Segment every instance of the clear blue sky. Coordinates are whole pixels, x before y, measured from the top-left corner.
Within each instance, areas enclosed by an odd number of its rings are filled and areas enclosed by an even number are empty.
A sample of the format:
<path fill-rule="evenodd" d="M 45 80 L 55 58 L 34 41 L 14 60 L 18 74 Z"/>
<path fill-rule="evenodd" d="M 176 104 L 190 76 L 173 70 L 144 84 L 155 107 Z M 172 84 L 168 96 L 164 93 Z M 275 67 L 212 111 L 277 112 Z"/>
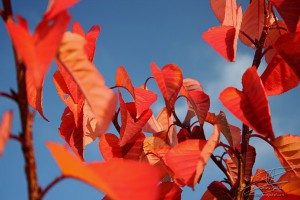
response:
<path fill-rule="evenodd" d="M 161 67 L 168 63 L 176 63 L 183 71 L 184 77 L 194 78 L 201 82 L 205 91 L 211 96 L 211 112 L 217 113 L 221 110 L 225 110 L 231 123 L 237 126 L 242 126 L 218 101 L 218 95 L 225 87 L 234 86 L 241 89 L 241 77 L 244 71 L 251 65 L 254 51 L 239 43 L 236 63 L 228 63 L 203 41 L 201 34 L 210 27 L 219 25 L 210 8 L 208 0 L 204 1 L 194 0 L 185 1 L 179 0 L 155 0 L 151 1 L 141 0 L 83 0 L 70 10 L 72 17 L 72 21 L 79 21 L 86 31 L 94 24 L 101 25 L 102 31 L 98 40 L 94 63 L 105 78 L 108 86 L 113 86 L 117 67 L 123 65 L 131 76 L 133 83 L 138 86 L 142 84 L 147 77 L 151 76 L 149 63 L 154 62 Z M 60 172 L 45 145 L 45 141 L 55 141 L 63 143 L 57 131 L 60 123 L 60 118 L 65 106 L 61 101 L 57 94 L 51 77 L 57 68 L 53 63 L 46 79 L 44 90 L 44 106 L 45 114 L 50 121 L 46 123 L 37 113 L 34 126 L 34 138 L 38 171 L 38 178 L 43 188 L 57 176 Z M 27 199 L 27 191 L 24 173 L 24 163 L 19 143 L 10 140 L 0 161 L 0 199 Z M 300 110 L 299 104 L 300 92 L 299 87 L 277 97 L 270 97 L 270 101 L 273 125 L 276 136 L 287 133 L 299 134 L 300 126 L 299 122 Z M 68 179 L 55 186 L 46 196 L 44 200 L 59 199 L 70 199 L 74 200 L 89 199 L 101 199 L 103 194 L 81 182 Z M 16 84 L 11 44 L 2 21 L 0 19 L 0 90 L 8 92 L 10 87 L 16 89 Z M 40 20 L 47 6 L 47 0 L 35 1 L 25 0 L 21 1 L 13 1 L 14 13 L 18 14 L 27 19 L 32 31 Z M 208 184 L 215 180 L 220 180 L 225 176 L 209 161 L 201 182 L 193 192 L 190 188 L 184 189 L 182 199 L 200 199 Z M 258 154 L 255 169 L 259 167 L 269 169 L 280 166 L 271 148 L 257 139 L 250 142 L 256 145 Z M 0 97 L 0 112 L 1 116 L 7 109 L 13 109 L 15 113 L 12 131 L 16 135 L 20 130 L 16 104 Z M 87 147 L 85 155 L 88 161 L 101 160 L 96 141 Z M 153 108 L 155 114 L 163 106 L 161 98 Z M 183 102 L 178 104 L 178 112 L 182 114 L 185 107 Z M 206 129 L 210 135 L 212 129 L 208 126 Z M 240 1 L 245 6 L 249 1 Z M 263 63 L 262 69 L 266 66 Z M 115 132 L 113 128 L 109 130 Z"/>

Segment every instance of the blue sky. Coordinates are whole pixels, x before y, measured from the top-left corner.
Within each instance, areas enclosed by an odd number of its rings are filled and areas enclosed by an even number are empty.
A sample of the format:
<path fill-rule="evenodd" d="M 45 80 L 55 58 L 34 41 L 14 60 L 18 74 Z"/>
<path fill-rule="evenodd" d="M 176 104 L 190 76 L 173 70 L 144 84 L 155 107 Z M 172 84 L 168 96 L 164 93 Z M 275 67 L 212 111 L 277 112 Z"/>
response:
<path fill-rule="evenodd" d="M 219 110 L 224 110 L 228 116 L 229 122 L 237 126 L 241 126 L 241 122 L 232 117 L 219 101 L 218 96 L 223 89 L 229 86 L 234 86 L 241 89 L 241 77 L 244 71 L 251 65 L 254 51 L 239 43 L 236 63 L 229 63 L 215 52 L 204 41 L 200 35 L 210 27 L 219 25 L 210 8 L 208 1 L 191 0 L 187 1 L 173 0 L 155 0 L 151 1 L 131 0 L 83 0 L 70 10 L 72 17 L 72 21 L 79 21 L 86 31 L 94 24 L 101 25 L 102 31 L 98 40 L 94 63 L 105 78 L 108 86 L 114 86 L 116 69 L 121 65 L 125 66 L 135 85 L 140 86 L 150 75 L 150 63 L 154 62 L 161 67 L 168 63 L 175 63 L 181 68 L 185 77 L 197 79 L 211 98 L 211 112 L 219 113 Z M 60 123 L 60 118 L 65 106 L 57 95 L 52 79 L 52 75 L 56 70 L 54 63 L 50 69 L 45 82 L 44 93 L 44 106 L 45 114 L 50 121 L 46 122 L 36 113 L 34 128 L 34 138 L 38 171 L 38 177 L 42 187 L 44 187 L 57 176 L 60 172 L 45 145 L 45 141 L 55 141 L 63 143 L 57 131 Z M 9 141 L 0 162 L 0 199 L 26 199 L 27 195 L 24 171 L 24 163 L 19 143 L 13 141 Z M 287 133 L 299 134 L 300 126 L 299 122 L 300 110 L 298 104 L 300 97 L 299 87 L 282 95 L 269 98 L 271 109 L 273 126 L 276 136 Z M 8 92 L 10 87 L 16 89 L 16 84 L 11 44 L 2 21 L 0 21 L 0 90 Z M 86 199 L 99 199 L 104 195 L 83 183 L 67 179 L 53 188 L 44 199 L 71 199 L 75 200 Z M 13 1 L 14 13 L 20 15 L 28 20 L 31 31 L 35 28 L 47 6 L 47 1 Z M 184 189 L 182 199 L 200 199 L 208 184 L 215 180 L 221 180 L 224 176 L 210 161 L 200 183 L 193 192 L 190 188 Z M 254 169 L 259 167 L 269 169 L 281 166 L 273 154 L 273 150 L 265 143 L 254 138 L 251 142 L 257 149 L 257 162 Z M 16 134 L 20 131 L 19 118 L 16 105 L 8 100 L 0 98 L 0 112 L 1 116 L 7 109 L 13 109 L 15 113 L 12 132 Z M 87 147 L 85 155 L 88 161 L 102 160 L 96 142 Z M 154 113 L 158 112 L 164 103 L 160 98 L 153 108 Z M 180 101 L 177 105 L 177 113 L 184 113 L 185 103 Z M 211 133 L 212 129 L 206 124 L 207 134 Z M 154 83 L 149 86 L 158 91 Z M 245 0 L 240 2 L 244 5 L 250 1 Z M 261 70 L 265 68 L 265 64 L 261 64 Z M 110 132 L 116 132 L 111 127 Z"/>

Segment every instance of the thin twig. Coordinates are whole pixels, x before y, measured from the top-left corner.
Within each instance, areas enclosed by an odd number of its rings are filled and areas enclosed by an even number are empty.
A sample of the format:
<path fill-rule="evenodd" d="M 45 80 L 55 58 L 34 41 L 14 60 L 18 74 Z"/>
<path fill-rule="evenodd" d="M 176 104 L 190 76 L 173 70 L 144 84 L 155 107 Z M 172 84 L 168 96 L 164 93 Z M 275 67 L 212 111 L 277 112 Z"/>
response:
<path fill-rule="evenodd" d="M 274 48 L 272 46 L 268 46 L 262 53 L 262 57 L 270 50 Z"/>
<path fill-rule="evenodd" d="M 39 200 L 42 200 L 43 198 L 50 189 L 59 182 L 68 177 L 65 177 L 67 176 L 62 175 L 57 177 L 51 182 L 41 191 Z"/>
<path fill-rule="evenodd" d="M 251 135 L 250 136 L 251 139 L 253 137 L 254 139 L 254 137 L 259 138 L 263 140 L 275 149 L 276 149 L 275 145 L 267 139 L 264 137 L 260 135 L 256 134 L 253 134 Z"/>
<path fill-rule="evenodd" d="M 154 79 L 154 77 L 150 76 L 152 77 L 148 77 L 145 82 L 144 85 L 144 89 L 148 88 L 147 87 L 147 84 L 150 79 Z"/>
<path fill-rule="evenodd" d="M 3 92 L 0 91 L 0 96 L 2 96 L 12 100 L 16 102 L 17 102 L 17 99 L 13 96 L 7 93 Z"/>
<path fill-rule="evenodd" d="M 246 37 L 255 47 L 257 47 L 257 43 L 248 35 L 243 31 L 240 30 L 240 33 Z"/>
<path fill-rule="evenodd" d="M 117 111 L 117 113 L 116 111 L 114 117 L 112 121 L 114 126 L 120 135 L 120 126 L 118 122 L 118 116 L 120 112 L 120 107 Z"/>
<path fill-rule="evenodd" d="M 218 161 L 216 157 L 215 157 L 212 153 L 211 158 L 213 161 L 220 169 L 226 176 L 229 181 L 230 186 L 232 187 L 234 182 L 233 181 L 233 180 L 227 169 L 226 169 L 222 163 L 222 161 Z"/>
<path fill-rule="evenodd" d="M 24 145 L 25 144 L 24 139 L 16 135 L 12 134 L 10 134 L 9 137 L 10 139 L 20 142 L 20 144 Z"/>

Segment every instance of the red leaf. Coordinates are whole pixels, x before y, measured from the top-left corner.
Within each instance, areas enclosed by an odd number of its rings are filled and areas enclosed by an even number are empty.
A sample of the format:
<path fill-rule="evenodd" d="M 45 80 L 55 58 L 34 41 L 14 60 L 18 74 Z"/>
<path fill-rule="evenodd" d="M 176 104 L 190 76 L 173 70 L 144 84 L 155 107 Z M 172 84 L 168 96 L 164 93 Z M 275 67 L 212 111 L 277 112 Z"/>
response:
<path fill-rule="evenodd" d="M 212 196 L 218 199 L 227 200 L 231 200 L 233 199 L 231 194 L 230 192 L 222 183 L 217 181 L 213 181 L 208 187 L 208 191 L 212 194 Z M 201 200 L 205 200 L 203 197 Z"/>
<path fill-rule="evenodd" d="M 181 200 L 181 197 L 182 189 L 177 185 L 173 182 L 163 182 L 158 186 L 159 190 L 159 199 L 157 200 Z"/>
<path fill-rule="evenodd" d="M 280 191 L 278 185 L 276 184 L 272 176 L 266 171 L 262 169 L 257 169 L 257 170 L 251 181 L 251 184 L 255 184 L 257 188 L 258 188 L 262 191 L 264 195 L 277 193 L 278 194 L 282 193 L 281 189 Z"/>
<path fill-rule="evenodd" d="M 49 0 L 47 10 L 43 17 L 47 20 L 51 20 L 52 19 L 62 12 L 68 8 L 72 6 L 78 2 L 80 1 L 78 0 L 63 0 L 65 1 L 57 0 Z"/>
<path fill-rule="evenodd" d="M 110 160 L 114 158 L 122 158 L 122 149 L 119 145 L 119 138 L 115 135 L 110 133 L 108 134 L 104 134 L 100 137 L 99 144 L 99 149 L 103 157 L 106 161 Z"/>
<path fill-rule="evenodd" d="M 238 179 L 238 167 L 237 163 L 234 162 L 231 157 L 228 157 L 225 161 L 227 168 L 228 171 L 233 181 L 233 184 L 235 184 L 237 179 Z"/>
<path fill-rule="evenodd" d="M 192 117 L 196 114 L 198 118 L 200 124 L 203 124 L 210 106 L 210 101 L 209 96 L 205 93 L 203 91 L 201 86 L 199 82 L 191 79 L 184 79 L 183 84 L 181 91 L 181 94 L 187 98 L 188 106 L 188 110 L 189 108 L 187 115 L 185 119 L 185 123 L 187 121 L 189 122 Z"/>
<path fill-rule="evenodd" d="M 163 147 L 168 146 L 165 141 L 164 142 L 161 138 L 155 137 L 146 137 L 144 141 L 143 142 L 143 149 L 145 156 L 146 154 L 147 160 L 151 165 L 154 165 L 160 161 L 160 159 L 156 154 L 155 156 L 155 151 L 156 149 L 165 148 Z"/>
<path fill-rule="evenodd" d="M 183 80 L 181 69 L 176 65 L 174 64 L 168 64 L 163 67 L 161 71 L 156 64 L 152 62 L 151 67 L 151 71 L 164 98 L 166 107 L 168 112 L 169 117 L 170 116 L 172 111 L 173 111 L 175 102 L 176 102 L 177 96 L 181 88 Z"/>
<path fill-rule="evenodd" d="M 225 20 L 224 18 L 225 23 L 222 23 L 222 26 L 215 27 L 211 28 L 207 31 L 202 34 L 203 39 L 216 51 L 226 59 L 231 62 L 236 60 L 236 53 L 238 37 L 242 19 L 242 11 L 241 6 L 239 6 L 236 11 L 236 15 L 231 15 L 231 17 L 228 15 Z M 229 9 L 232 10 L 232 8 Z M 236 18 L 231 18 L 234 17 Z"/>
<path fill-rule="evenodd" d="M 126 70 L 123 66 L 119 66 L 117 70 L 115 79 L 116 85 L 117 86 L 123 87 L 127 89 L 127 91 L 131 94 L 133 98 L 135 98 L 135 94 L 133 85 L 132 84 L 131 80 Z"/>
<path fill-rule="evenodd" d="M 143 143 L 145 139 L 145 137 L 143 133 L 139 133 L 129 142 L 122 147 L 123 158 L 125 159 L 134 160 L 140 160 L 141 154 L 142 156 L 143 148 Z"/>
<path fill-rule="evenodd" d="M 132 116 L 122 97 L 121 93 L 119 92 L 120 109 L 121 113 L 121 120 L 122 122 L 120 134 L 121 138 L 120 141 L 120 145 L 123 146 L 131 141 L 135 136 L 141 132 L 143 127 L 147 122 L 152 115 L 152 111 L 148 109 L 149 110 L 146 110 L 136 119 Z"/>
<path fill-rule="evenodd" d="M 70 153 L 59 144 L 47 142 L 47 145 L 63 174 L 65 176 L 74 178 L 84 182 L 107 194 L 110 198 L 118 200 L 130 200 L 135 199 L 152 200 L 156 199 L 158 194 L 157 185 L 159 181 L 159 171 L 153 167 L 148 165 L 148 164 L 131 161 L 126 161 L 119 159 L 115 159 L 103 163 L 99 162 L 89 163 L 84 163 Z"/>
<path fill-rule="evenodd" d="M 289 34 L 285 34 L 279 37 L 274 46 L 275 48 L 283 59 L 287 62 L 289 66 L 293 69 L 295 73 L 298 77 L 300 80 L 300 47 L 299 49 L 300 43 L 300 32 L 296 32 L 294 38 L 291 38 Z"/>
<path fill-rule="evenodd" d="M 72 32 L 75 33 L 76 33 L 84 37 L 85 37 L 85 33 L 83 28 L 78 21 L 74 21 L 76 22 L 73 22 L 72 27 Z"/>
<path fill-rule="evenodd" d="M 243 17 L 240 31 L 242 31 L 250 37 L 253 41 L 257 40 L 258 41 L 260 37 L 263 30 L 264 22 L 264 15 L 265 1 L 263 0 L 252 0 L 250 4 L 243 15 Z M 250 47 L 255 48 L 255 45 L 247 38 L 242 34 L 240 32 L 239 36 L 241 41 L 246 45 Z"/>
<path fill-rule="evenodd" d="M 236 0 L 210 0 L 210 3 L 213 11 L 219 21 L 222 25 L 235 26 L 236 26 L 236 11 L 237 7 L 236 4 Z"/>
<path fill-rule="evenodd" d="M 102 131 L 101 124 L 99 124 L 95 115 L 92 111 L 89 105 L 85 102 L 83 106 L 83 120 L 81 118 L 83 124 L 84 142 L 84 144 L 85 146 L 89 144 L 95 140 L 100 136 L 101 136 Z M 82 116 L 82 113 L 80 113 L 81 114 Z"/>
<path fill-rule="evenodd" d="M 144 89 L 136 87 L 133 86 L 129 76 L 126 70 L 123 66 L 121 66 L 117 69 L 116 78 L 116 86 L 124 87 L 130 93 L 133 98 L 135 102 L 137 113 L 137 117 L 141 115 L 145 110 L 149 109 L 152 104 L 156 101 L 157 97 L 157 96 L 154 92 Z"/>
<path fill-rule="evenodd" d="M 274 142 L 273 141 L 273 145 L 275 153 L 279 160 L 282 166 L 287 169 L 292 169 L 291 172 L 292 172 L 299 177 L 300 177 L 300 153 L 299 148 L 300 140 L 300 136 L 296 135 L 287 134 L 276 138 Z"/>
<path fill-rule="evenodd" d="M 84 37 L 86 37 L 85 38 L 87 42 L 85 46 L 85 51 L 87 56 L 90 61 L 93 61 L 95 51 L 96 47 L 96 41 L 101 31 L 101 30 L 100 26 L 96 25 L 92 26 L 89 31 L 85 34 L 83 29 L 79 23 L 80 22 L 75 21 L 72 26 L 72 32 L 75 33 L 76 33 Z"/>
<path fill-rule="evenodd" d="M 265 46 L 266 48 L 273 47 L 275 44 L 278 38 L 282 35 L 287 33 L 287 28 L 284 22 L 278 20 L 274 22 L 273 22 L 267 35 L 267 38 L 265 42 Z M 273 58 L 277 53 L 277 52 L 274 48 L 270 48 L 266 53 L 265 55 L 265 59 L 268 65 L 270 63 Z"/>
<path fill-rule="evenodd" d="M 34 84 L 34 80 L 32 74 L 33 73 L 30 73 L 26 72 L 26 86 L 27 98 L 29 105 L 39 112 L 39 113 L 46 121 L 50 121 L 45 117 L 43 110 L 43 103 L 42 99 L 43 97 L 42 92 L 43 94 L 42 90 L 43 84 L 41 88 L 36 88 Z"/>
<path fill-rule="evenodd" d="M 221 24 L 224 20 L 225 16 L 225 9 L 228 8 L 226 5 L 230 1 L 224 0 L 225 1 L 215 0 L 210 0 L 210 4 L 213 11 L 215 15 Z"/>
<path fill-rule="evenodd" d="M 12 125 L 13 113 L 12 111 L 8 111 L 3 114 L 2 119 L 0 126 L 0 157 L 2 156 L 4 149 L 9 138 L 11 126 Z"/>
<path fill-rule="evenodd" d="M 134 87 L 134 89 L 135 97 L 134 97 L 137 113 L 137 117 L 139 117 L 144 111 L 148 110 L 153 103 L 157 100 L 157 94 L 154 93 L 154 92 L 144 89 L 136 87 Z"/>
<path fill-rule="evenodd" d="M 262 82 L 259 76 L 255 67 L 251 67 L 244 73 L 242 81 L 243 87 L 243 93 L 235 88 L 231 87 L 225 89 L 220 95 L 220 99 L 225 107 L 234 115 L 245 124 L 250 127 L 257 132 L 261 134 L 274 140 L 274 133 L 272 128 L 270 110 L 266 93 L 263 86 Z"/>
<path fill-rule="evenodd" d="M 84 97 L 77 85 L 66 71 L 67 70 L 61 70 L 55 72 L 53 76 L 53 81 L 56 87 L 58 93 L 60 97 L 72 112 L 74 116 L 74 120 L 77 127 L 80 122 L 81 124 L 82 122 L 83 121 L 79 121 L 80 115 L 83 107 L 84 101 Z M 65 76 L 63 76 L 61 72 L 59 72 L 61 71 L 63 72 Z"/>
<path fill-rule="evenodd" d="M 122 158 L 132 160 L 140 160 L 140 157 L 143 151 L 143 144 L 145 137 L 142 133 L 136 135 L 134 139 L 133 139 L 122 147 L 119 145 L 120 141 L 118 137 L 113 134 L 103 134 L 100 139 L 99 144 L 99 148 L 102 155 L 105 160 L 110 160 L 114 158 Z"/>
<path fill-rule="evenodd" d="M 74 116 L 73 114 L 68 107 L 64 110 L 64 112 L 61 118 L 61 123 L 59 129 L 59 133 L 63 139 L 67 142 L 75 154 L 76 153 L 80 158 L 84 159 L 84 157 L 83 153 L 85 145 L 82 126 L 82 123 L 78 124 L 78 126 L 75 125 Z"/>
<path fill-rule="evenodd" d="M 220 133 L 216 125 L 214 132 L 208 141 L 202 140 L 197 140 L 195 139 L 191 140 L 187 140 L 178 144 L 169 151 L 166 155 L 166 163 L 169 168 L 174 172 L 175 176 L 181 179 L 187 185 L 194 188 L 195 184 L 199 181 L 201 175 L 208 161 L 218 142 L 220 137 Z"/>
<path fill-rule="evenodd" d="M 234 27 L 230 26 L 220 26 L 211 28 L 206 32 L 204 32 L 202 36 L 205 41 L 216 51 L 226 59 L 231 62 L 231 61 L 235 61 L 236 51 L 236 47 L 235 42 L 237 45 L 237 38 L 235 38 L 236 30 Z"/>
<path fill-rule="evenodd" d="M 271 61 L 268 65 L 266 69 L 261 76 L 265 89 L 266 92 L 268 96 L 277 95 L 281 94 L 299 85 L 299 79 L 298 77 L 290 67 L 282 58 L 279 54 L 275 55 Z"/>
<path fill-rule="evenodd" d="M 270 0 L 270 1 L 276 8 L 280 15 L 283 19 L 286 24 L 291 35 L 294 35 L 295 31 L 296 32 L 298 21 L 299 23 L 300 9 L 300 2 L 297 0 Z"/>
<path fill-rule="evenodd" d="M 101 128 L 100 134 L 105 133 L 114 115 L 116 104 L 116 97 L 114 93 L 110 89 L 105 86 L 104 80 L 102 76 L 97 70 L 93 64 L 89 61 L 85 53 L 84 49 L 85 39 L 80 36 L 80 35 L 68 32 L 64 36 L 64 38 L 59 50 L 59 61 L 66 70 L 69 73 L 80 88 L 87 102 L 91 108 Z"/>
<path fill-rule="evenodd" d="M 29 104 L 41 114 L 43 118 L 47 120 L 43 114 L 42 105 L 42 88 L 45 77 L 52 60 L 56 54 L 64 33 L 68 26 L 70 19 L 70 15 L 66 12 L 62 12 L 58 15 L 51 21 L 44 20 L 39 23 L 33 36 L 29 32 L 26 26 L 27 22 L 23 19 L 19 18 L 22 22 L 20 24 L 16 24 L 12 22 L 7 23 L 7 27 L 13 43 L 18 55 L 18 58 L 22 60 L 27 69 L 26 73 L 26 77 L 28 78 L 27 84 L 28 92 L 28 100 Z"/>

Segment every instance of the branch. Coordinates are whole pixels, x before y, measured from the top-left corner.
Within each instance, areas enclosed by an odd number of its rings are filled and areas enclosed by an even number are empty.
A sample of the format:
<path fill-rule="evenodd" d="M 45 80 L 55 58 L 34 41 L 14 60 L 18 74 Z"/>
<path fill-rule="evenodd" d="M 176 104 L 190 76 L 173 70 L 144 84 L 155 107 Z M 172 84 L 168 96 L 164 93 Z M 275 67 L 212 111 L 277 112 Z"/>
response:
<path fill-rule="evenodd" d="M 32 133 L 32 126 L 34 118 L 34 114 L 29 110 L 29 106 L 27 98 L 26 83 L 26 76 L 25 78 L 26 69 L 25 65 L 19 60 L 16 50 L 13 45 L 14 56 L 16 67 L 17 81 L 18 91 L 16 97 L 20 114 L 21 122 L 21 130 L 20 139 L 22 139 L 22 150 L 25 161 L 25 170 L 26 178 L 28 186 L 28 198 L 31 200 L 38 200 L 40 195 L 40 189 L 37 178 L 37 174 L 35 158 L 33 142 Z M 11 0 L 2 0 L 3 5 L 4 9 L 4 14 L 3 19 L 6 23 L 13 22 L 13 13 L 11 4 Z"/>

